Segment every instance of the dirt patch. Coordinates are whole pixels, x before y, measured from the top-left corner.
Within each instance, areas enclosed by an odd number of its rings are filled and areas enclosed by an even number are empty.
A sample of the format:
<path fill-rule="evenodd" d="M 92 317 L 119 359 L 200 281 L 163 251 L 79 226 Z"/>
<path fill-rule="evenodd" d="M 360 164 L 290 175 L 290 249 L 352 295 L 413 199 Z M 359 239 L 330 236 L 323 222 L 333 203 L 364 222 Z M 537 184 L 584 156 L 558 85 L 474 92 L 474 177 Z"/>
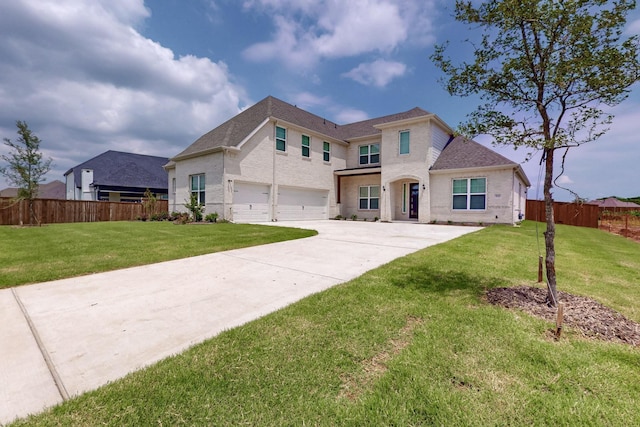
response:
<path fill-rule="evenodd" d="M 611 233 L 620 235 L 640 243 L 640 217 L 630 216 L 607 217 L 602 219 L 599 224 L 600 229 Z"/>
<path fill-rule="evenodd" d="M 587 297 L 573 295 L 560 291 L 558 297 L 564 304 L 564 326 L 572 328 L 580 332 L 586 337 L 636 346 L 640 346 L 640 324 L 625 318 L 623 315 Z M 538 317 L 551 321 L 555 324 L 556 316 L 556 309 L 546 306 L 546 289 L 527 286 L 520 286 L 511 288 L 495 288 L 487 291 L 487 299 L 489 303 L 512 309 L 519 309 Z"/>

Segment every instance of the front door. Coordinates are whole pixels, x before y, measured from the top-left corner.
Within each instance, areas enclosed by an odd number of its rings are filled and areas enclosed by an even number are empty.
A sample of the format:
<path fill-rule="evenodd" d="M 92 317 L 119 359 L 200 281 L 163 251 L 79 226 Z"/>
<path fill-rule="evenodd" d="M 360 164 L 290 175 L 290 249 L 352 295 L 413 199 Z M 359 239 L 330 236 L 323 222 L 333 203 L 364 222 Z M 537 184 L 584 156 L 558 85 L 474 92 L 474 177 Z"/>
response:
<path fill-rule="evenodd" d="M 409 208 L 409 218 L 416 219 L 418 218 L 418 210 L 419 188 L 419 183 L 410 183 L 410 194 L 409 201 L 410 199 Z"/>

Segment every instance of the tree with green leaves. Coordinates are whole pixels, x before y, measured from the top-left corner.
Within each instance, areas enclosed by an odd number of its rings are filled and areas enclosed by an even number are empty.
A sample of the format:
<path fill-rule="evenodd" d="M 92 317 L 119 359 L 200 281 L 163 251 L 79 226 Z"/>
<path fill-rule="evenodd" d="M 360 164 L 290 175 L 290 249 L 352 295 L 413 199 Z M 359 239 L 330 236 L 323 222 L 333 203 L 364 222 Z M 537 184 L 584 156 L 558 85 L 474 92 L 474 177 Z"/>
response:
<path fill-rule="evenodd" d="M 30 130 L 26 122 L 22 121 L 17 121 L 18 132 L 19 137 L 16 143 L 7 138 L 4 138 L 4 144 L 10 148 L 10 153 L 1 155 L 0 158 L 8 164 L 0 168 L 0 174 L 4 175 L 10 183 L 18 187 L 18 191 L 17 198 L 28 201 L 30 223 L 38 222 L 33 207 L 33 201 L 37 196 L 40 183 L 44 180 L 44 176 L 51 168 L 51 159 L 44 159 L 40 149 L 41 140 Z"/>
<path fill-rule="evenodd" d="M 444 83 L 449 93 L 456 96 L 478 95 L 483 102 L 460 128 L 461 133 L 471 138 L 479 134 L 491 135 L 495 144 L 506 144 L 529 149 L 528 158 L 539 152 L 545 168 L 543 188 L 546 220 L 545 242 L 546 252 L 545 262 L 549 305 L 555 306 L 557 301 L 555 258 L 555 226 L 553 210 L 554 161 L 557 153 L 562 169 L 568 150 L 598 139 L 607 131 L 613 117 L 607 108 L 617 105 L 627 97 L 631 86 L 639 79 L 638 40 L 636 36 L 625 37 L 623 33 L 627 15 L 635 6 L 635 0 L 492 0 L 481 3 L 457 0 L 455 4 L 455 19 L 481 32 L 481 36 L 471 42 L 474 48 L 474 61 L 456 64 L 446 55 L 447 43 L 437 46 L 431 59 L 446 75 Z"/>

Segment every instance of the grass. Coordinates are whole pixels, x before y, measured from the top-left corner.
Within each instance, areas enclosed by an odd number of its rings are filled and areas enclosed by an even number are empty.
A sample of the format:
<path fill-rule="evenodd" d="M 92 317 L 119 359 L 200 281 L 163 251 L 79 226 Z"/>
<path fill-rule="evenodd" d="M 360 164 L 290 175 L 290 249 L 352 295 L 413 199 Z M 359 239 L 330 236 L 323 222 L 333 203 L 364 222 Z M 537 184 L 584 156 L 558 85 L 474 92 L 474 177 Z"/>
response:
<path fill-rule="evenodd" d="M 58 406 L 40 415 L 20 421 L 16 425 L 328 425 L 360 426 L 365 425 L 446 425 L 455 426 L 528 425 L 539 426 L 640 425 L 640 353 L 639 348 L 584 339 L 568 328 L 559 342 L 548 338 L 551 324 L 520 312 L 490 306 L 482 300 L 486 288 L 534 283 L 537 277 L 537 250 L 535 224 L 526 222 L 521 228 L 495 226 L 396 260 L 359 277 L 238 328 L 223 333 L 178 355 Z M 597 230 L 558 226 L 557 242 L 560 290 L 592 296 L 640 322 L 640 244 Z"/>
<path fill-rule="evenodd" d="M 22 228 L 6 226 L 0 227 L 0 288 L 30 283 L 40 282 L 193 256 L 239 248 L 311 236 L 318 233 L 309 230 L 228 223 L 178 226 L 168 222 L 101 222 L 95 223 L 54 224 L 41 227 L 26 227 Z"/>

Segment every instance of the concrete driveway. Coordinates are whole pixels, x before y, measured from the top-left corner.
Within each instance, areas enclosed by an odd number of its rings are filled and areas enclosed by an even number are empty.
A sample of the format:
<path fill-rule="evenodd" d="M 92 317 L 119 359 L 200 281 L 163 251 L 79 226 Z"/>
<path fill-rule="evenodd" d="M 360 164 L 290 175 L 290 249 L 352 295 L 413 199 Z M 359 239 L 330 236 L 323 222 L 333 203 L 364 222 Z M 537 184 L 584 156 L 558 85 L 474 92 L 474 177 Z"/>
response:
<path fill-rule="evenodd" d="M 329 220 L 313 222 L 283 222 L 272 225 L 316 229 L 320 235 L 309 238 L 229 251 L 75 278 L 0 290 L 0 424 L 40 411 L 68 398 L 98 387 L 216 335 L 222 331 L 245 323 L 290 304 L 305 297 L 356 277 L 371 269 L 418 250 L 475 231 L 480 228 L 406 223 L 375 223 Z"/>

